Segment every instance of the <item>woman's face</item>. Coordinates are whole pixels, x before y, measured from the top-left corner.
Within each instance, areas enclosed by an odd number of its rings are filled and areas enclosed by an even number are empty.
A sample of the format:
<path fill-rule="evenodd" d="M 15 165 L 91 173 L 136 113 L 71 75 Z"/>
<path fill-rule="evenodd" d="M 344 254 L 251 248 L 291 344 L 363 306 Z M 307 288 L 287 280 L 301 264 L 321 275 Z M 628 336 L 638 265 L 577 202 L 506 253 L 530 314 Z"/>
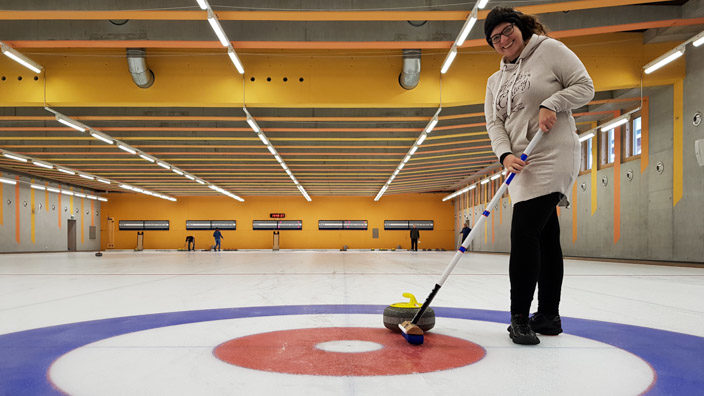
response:
<path fill-rule="evenodd" d="M 509 61 L 515 60 L 521 53 L 525 46 L 521 31 L 514 24 L 507 22 L 503 22 L 493 29 L 490 37 L 496 51 L 503 56 Z"/>

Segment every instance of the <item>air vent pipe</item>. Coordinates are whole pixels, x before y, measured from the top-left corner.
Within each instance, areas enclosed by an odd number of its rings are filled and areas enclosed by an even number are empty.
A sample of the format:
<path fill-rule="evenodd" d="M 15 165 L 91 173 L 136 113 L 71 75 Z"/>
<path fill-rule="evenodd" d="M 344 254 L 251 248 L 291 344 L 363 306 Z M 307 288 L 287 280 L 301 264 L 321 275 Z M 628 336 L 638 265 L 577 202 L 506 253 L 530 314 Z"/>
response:
<path fill-rule="evenodd" d="M 146 64 L 146 51 L 142 48 L 127 48 L 127 58 L 128 68 L 134 82 L 139 88 L 149 88 L 154 82 L 155 78 L 154 73 L 150 70 Z"/>

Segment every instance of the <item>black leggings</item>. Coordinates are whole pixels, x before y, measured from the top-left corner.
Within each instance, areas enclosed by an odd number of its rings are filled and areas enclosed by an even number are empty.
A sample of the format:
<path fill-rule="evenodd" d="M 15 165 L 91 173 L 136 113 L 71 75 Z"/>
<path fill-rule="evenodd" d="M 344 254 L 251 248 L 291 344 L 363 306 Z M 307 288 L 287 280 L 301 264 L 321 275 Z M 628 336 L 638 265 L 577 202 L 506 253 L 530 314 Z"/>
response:
<path fill-rule="evenodd" d="M 561 197 L 561 193 L 552 193 L 526 201 L 514 204 L 511 231 L 511 251 L 509 267 L 509 272 L 511 287 L 511 313 L 528 315 L 537 282 L 538 288 L 538 311 L 547 315 L 558 315 L 563 275 L 563 258 L 560 243 L 560 235 L 559 224 L 556 211 L 556 206 Z"/>

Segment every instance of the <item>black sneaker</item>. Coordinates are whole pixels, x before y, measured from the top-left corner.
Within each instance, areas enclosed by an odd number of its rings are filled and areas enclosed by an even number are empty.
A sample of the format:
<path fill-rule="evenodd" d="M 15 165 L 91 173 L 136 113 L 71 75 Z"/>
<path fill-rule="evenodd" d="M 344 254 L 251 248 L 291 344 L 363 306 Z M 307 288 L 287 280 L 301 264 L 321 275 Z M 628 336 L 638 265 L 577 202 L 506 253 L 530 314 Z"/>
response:
<path fill-rule="evenodd" d="M 537 312 L 530 317 L 529 322 L 530 327 L 534 332 L 539 333 L 545 335 L 557 335 L 563 332 L 561 325 L 561 320 L 559 315 L 550 316 Z"/>
<path fill-rule="evenodd" d="M 535 345 L 540 342 L 534 331 L 530 328 L 527 316 L 522 314 L 512 314 L 511 319 L 511 325 L 507 328 L 510 337 L 514 343 L 525 345 Z"/>

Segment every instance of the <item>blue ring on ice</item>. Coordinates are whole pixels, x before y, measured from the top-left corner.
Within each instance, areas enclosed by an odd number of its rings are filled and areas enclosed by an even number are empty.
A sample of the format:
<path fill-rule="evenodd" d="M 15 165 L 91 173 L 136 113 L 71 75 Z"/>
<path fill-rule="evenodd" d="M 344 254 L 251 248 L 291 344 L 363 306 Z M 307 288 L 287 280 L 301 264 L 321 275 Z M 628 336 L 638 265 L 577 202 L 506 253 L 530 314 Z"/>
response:
<path fill-rule="evenodd" d="M 382 314 L 386 306 L 376 305 L 293 305 L 289 306 L 267 306 L 187 311 L 120 317 L 53 326 L 0 335 L 0 389 L 5 394 L 17 395 L 21 394 L 62 395 L 61 391 L 55 388 L 48 378 L 48 371 L 52 363 L 64 354 L 88 344 L 112 337 L 139 331 L 184 324 L 229 319 L 287 315 L 332 314 Z M 637 326 L 583 319 L 562 317 L 563 327 L 567 329 L 569 334 L 602 342 L 635 354 L 652 366 L 656 374 L 656 380 L 646 393 L 650 395 L 699 394 L 704 387 L 704 338 L 697 336 Z M 509 313 L 500 311 L 460 308 L 434 307 L 436 317 L 442 317 L 503 323 L 508 323 Z"/>

